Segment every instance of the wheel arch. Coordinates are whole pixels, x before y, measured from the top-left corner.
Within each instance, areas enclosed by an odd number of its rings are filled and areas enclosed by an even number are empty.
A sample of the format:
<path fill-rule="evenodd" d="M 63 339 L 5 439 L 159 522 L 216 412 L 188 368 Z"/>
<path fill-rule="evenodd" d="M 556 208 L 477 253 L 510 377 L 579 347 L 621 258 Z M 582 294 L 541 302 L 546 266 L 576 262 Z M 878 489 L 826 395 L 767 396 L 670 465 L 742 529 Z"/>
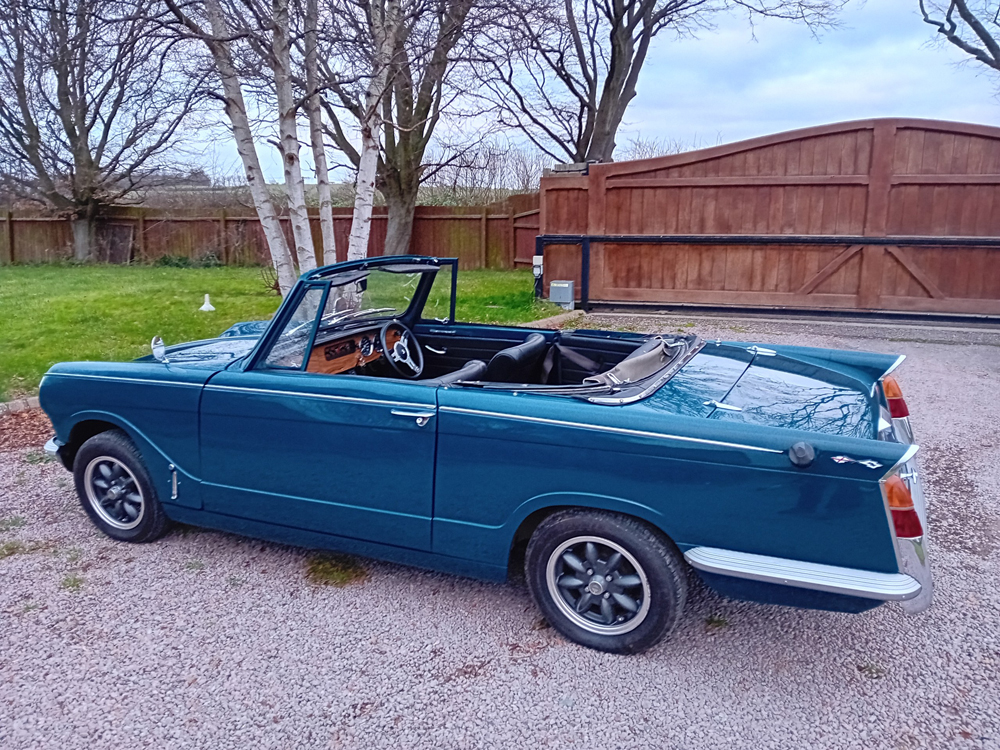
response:
<path fill-rule="evenodd" d="M 538 527 L 546 518 L 560 511 L 575 509 L 619 514 L 632 518 L 644 524 L 677 548 L 678 543 L 665 524 L 666 519 L 656 510 L 640 503 L 612 497 L 582 494 L 561 494 L 537 497 L 522 507 L 522 512 L 510 540 L 507 562 L 508 579 L 517 579 L 523 575 L 524 557 L 528 542 Z"/>
<path fill-rule="evenodd" d="M 120 425 L 105 418 L 85 418 L 76 422 L 70 430 L 68 440 L 59 452 L 59 456 L 66 468 L 72 471 L 76 455 L 82 445 L 91 438 L 101 433 L 113 430 L 127 431 Z"/>
<path fill-rule="evenodd" d="M 72 425 L 69 429 L 69 436 L 66 443 L 60 451 L 60 455 L 71 471 L 77 451 L 89 439 L 105 431 L 118 430 L 124 433 L 134 444 L 149 469 L 154 461 L 171 462 L 169 457 L 133 423 L 112 412 L 93 410 L 86 410 L 73 415 L 65 422 Z M 64 431 L 61 424 L 57 432 Z"/>

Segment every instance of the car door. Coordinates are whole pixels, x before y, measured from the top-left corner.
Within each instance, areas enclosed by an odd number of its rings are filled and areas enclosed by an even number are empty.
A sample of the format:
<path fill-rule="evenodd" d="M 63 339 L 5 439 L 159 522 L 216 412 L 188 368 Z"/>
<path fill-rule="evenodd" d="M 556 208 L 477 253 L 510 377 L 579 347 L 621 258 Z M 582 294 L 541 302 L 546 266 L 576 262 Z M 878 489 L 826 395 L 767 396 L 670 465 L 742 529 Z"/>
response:
<path fill-rule="evenodd" d="M 436 388 L 415 382 L 348 375 L 329 376 L 292 370 L 221 371 L 205 386 L 201 406 L 201 456 L 204 481 L 204 507 L 206 511 L 346 537 L 423 550 L 430 549 L 436 426 Z"/>

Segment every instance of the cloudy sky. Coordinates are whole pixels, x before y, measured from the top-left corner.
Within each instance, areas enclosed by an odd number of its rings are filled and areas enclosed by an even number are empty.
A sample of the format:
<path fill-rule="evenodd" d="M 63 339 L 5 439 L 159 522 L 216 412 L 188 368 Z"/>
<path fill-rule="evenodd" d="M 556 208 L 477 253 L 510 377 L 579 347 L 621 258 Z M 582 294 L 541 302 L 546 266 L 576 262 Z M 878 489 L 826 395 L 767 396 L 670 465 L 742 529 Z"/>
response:
<path fill-rule="evenodd" d="M 917 117 L 1000 125 L 1000 102 L 996 94 L 1000 77 L 990 78 L 984 65 L 972 62 L 951 45 L 934 41 L 934 29 L 921 21 L 916 0 L 851 0 L 841 17 L 840 27 L 815 36 L 806 28 L 786 21 L 759 21 L 752 32 L 744 17 L 719 17 L 715 29 L 689 39 L 676 40 L 664 35 L 656 40 L 640 80 L 638 95 L 628 111 L 618 142 L 620 147 L 635 137 L 678 143 L 687 148 L 702 147 L 793 129 L 834 122 L 883 116 Z M 229 139 L 222 139 L 212 156 L 216 172 L 238 172 L 236 155 Z M 269 180 L 281 181 L 281 164 L 274 149 L 263 147 L 260 155 Z M 338 169 L 333 179 L 350 179 L 346 169 Z M 309 149 L 303 149 L 302 157 L 308 165 Z"/>
<path fill-rule="evenodd" d="M 851 0 L 841 18 L 841 27 L 815 37 L 805 28 L 788 22 L 766 21 L 757 24 L 753 34 L 744 18 L 720 19 L 716 31 L 681 41 L 663 39 L 652 53 L 640 84 L 637 98 L 627 114 L 626 138 L 637 133 L 705 146 L 825 123 L 884 116 L 920 117 L 1000 125 L 1000 102 L 996 97 L 996 81 L 981 72 L 987 68 L 978 63 L 964 64 L 965 56 L 952 46 L 934 42 L 935 30 L 920 19 L 917 0 Z"/>

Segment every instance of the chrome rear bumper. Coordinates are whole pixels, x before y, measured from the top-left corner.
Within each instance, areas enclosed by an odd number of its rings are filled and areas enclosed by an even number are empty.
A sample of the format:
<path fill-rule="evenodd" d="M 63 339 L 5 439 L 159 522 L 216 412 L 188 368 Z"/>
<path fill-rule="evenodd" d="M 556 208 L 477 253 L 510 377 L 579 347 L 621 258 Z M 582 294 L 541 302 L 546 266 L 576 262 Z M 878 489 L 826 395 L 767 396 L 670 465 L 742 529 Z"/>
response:
<path fill-rule="evenodd" d="M 684 552 L 684 557 L 692 567 L 705 572 L 805 589 L 878 600 L 907 602 L 922 595 L 922 584 L 908 573 L 883 573 L 706 547 L 694 547 Z"/>

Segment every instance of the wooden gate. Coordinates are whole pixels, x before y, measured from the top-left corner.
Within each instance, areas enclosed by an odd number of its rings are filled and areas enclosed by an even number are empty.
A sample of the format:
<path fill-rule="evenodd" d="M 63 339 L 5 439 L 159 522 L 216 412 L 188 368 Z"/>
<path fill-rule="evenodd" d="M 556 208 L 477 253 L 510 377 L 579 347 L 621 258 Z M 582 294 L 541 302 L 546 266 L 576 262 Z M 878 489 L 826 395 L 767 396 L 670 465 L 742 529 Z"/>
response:
<path fill-rule="evenodd" d="M 575 278 L 590 301 L 873 310 L 1000 315 L 1000 128 L 912 119 L 875 119 L 806 129 L 687 153 L 639 161 L 591 165 L 587 174 L 542 178 L 539 246 L 545 246 L 545 280 Z"/>

